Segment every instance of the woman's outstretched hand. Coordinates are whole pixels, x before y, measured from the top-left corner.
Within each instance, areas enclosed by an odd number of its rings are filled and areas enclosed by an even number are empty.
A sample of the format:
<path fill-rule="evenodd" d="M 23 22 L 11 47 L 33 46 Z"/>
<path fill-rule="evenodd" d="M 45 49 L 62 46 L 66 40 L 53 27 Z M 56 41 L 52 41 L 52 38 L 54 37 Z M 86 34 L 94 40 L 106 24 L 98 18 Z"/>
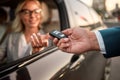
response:
<path fill-rule="evenodd" d="M 47 34 L 45 35 L 46 34 L 35 33 L 37 34 L 33 33 L 32 37 L 31 35 L 31 39 L 32 49 L 33 47 L 32 53 L 35 53 L 40 51 L 44 49 L 44 47 L 47 47 L 48 45 L 48 35 Z"/>

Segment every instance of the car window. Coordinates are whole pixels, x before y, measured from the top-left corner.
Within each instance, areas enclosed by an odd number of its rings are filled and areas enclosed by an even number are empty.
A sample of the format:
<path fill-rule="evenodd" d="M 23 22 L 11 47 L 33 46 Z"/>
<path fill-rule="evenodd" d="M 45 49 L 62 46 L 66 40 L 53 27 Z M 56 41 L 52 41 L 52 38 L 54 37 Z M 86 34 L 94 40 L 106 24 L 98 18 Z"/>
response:
<path fill-rule="evenodd" d="M 59 28 L 60 25 L 59 18 L 58 10 L 56 6 L 53 7 L 49 5 L 44 2 L 43 3 L 43 30 L 47 33 L 54 29 L 60 30 L 60 26 Z"/>

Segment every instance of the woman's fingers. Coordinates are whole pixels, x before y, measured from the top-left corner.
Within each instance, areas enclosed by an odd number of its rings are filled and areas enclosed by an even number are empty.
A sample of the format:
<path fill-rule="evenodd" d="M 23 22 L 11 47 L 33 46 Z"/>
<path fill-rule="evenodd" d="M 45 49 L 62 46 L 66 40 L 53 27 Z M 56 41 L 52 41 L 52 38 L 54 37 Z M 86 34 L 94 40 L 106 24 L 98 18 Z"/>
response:
<path fill-rule="evenodd" d="M 43 46 L 42 43 L 41 37 L 34 33 L 33 34 L 31 37 L 33 46 L 39 47 Z"/>
<path fill-rule="evenodd" d="M 33 48 L 33 52 L 37 52 L 43 50 L 45 46 L 46 48 L 48 45 L 48 35 L 43 35 L 39 33 L 35 34 L 35 32 L 31 37 L 31 43 Z"/>
<path fill-rule="evenodd" d="M 36 33 L 38 34 L 36 35 L 39 41 L 39 43 L 38 44 L 42 46 L 43 46 L 42 41 L 42 35 L 40 33 Z"/>

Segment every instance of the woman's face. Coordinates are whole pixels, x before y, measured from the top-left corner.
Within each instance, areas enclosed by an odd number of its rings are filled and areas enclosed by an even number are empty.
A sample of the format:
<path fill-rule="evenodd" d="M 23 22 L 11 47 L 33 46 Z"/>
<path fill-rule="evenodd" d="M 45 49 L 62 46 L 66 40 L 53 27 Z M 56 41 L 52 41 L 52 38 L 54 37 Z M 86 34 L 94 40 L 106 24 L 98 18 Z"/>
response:
<path fill-rule="evenodd" d="M 27 29 L 28 28 L 33 28 L 38 27 L 41 23 L 41 9 L 38 4 L 33 1 L 30 1 L 26 3 L 23 7 L 20 14 L 20 18 Z"/>

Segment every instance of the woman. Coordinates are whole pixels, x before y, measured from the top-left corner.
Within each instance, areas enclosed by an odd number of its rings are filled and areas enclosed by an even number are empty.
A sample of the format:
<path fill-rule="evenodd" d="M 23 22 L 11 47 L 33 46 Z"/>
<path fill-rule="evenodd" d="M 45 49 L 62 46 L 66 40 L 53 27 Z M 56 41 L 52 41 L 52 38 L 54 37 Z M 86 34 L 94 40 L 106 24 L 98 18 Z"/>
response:
<path fill-rule="evenodd" d="M 4 41 L 0 47 L 0 59 L 2 60 L 6 53 L 7 55 L 7 59 L 8 59 L 7 61 L 9 62 L 15 60 L 16 60 L 25 56 L 29 55 L 33 53 L 41 50 L 45 47 L 47 46 L 48 40 L 47 36 L 45 35 L 40 34 L 43 33 L 41 29 L 42 13 L 42 7 L 39 1 L 35 0 L 25 0 L 25 1 L 18 5 L 18 8 L 17 6 L 15 14 L 16 16 L 14 22 L 13 20 L 13 25 L 12 25 L 14 32 L 13 32 L 7 36 L 6 40 Z M 32 46 L 31 44 L 32 41 Z M 38 36 L 40 37 L 37 37 Z M 36 44 L 37 43 L 39 44 Z"/>

